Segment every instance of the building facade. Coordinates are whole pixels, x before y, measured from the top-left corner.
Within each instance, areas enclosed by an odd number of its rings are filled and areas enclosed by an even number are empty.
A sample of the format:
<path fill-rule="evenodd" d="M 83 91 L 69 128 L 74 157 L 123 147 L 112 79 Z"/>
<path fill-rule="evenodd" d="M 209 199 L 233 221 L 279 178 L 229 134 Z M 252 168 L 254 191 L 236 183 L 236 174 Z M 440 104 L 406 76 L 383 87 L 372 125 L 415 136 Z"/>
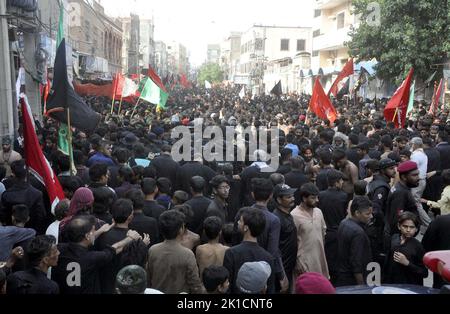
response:
<path fill-rule="evenodd" d="M 189 63 L 187 50 L 185 46 L 178 42 L 173 41 L 167 44 L 168 62 L 169 71 L 172 73 L 181 74 L 188 74 L 190 71 L 190 67 Z"/>
<path fill-rule="evenodd" d="M 254 25 L 241 35 L 241 47 L 239 63 L 239 72 L 235 76 L 235 84 L 247 84 L 254 94 L 260 94 L 272 88 L 272 83 L 276 84 L 282 77 L 277 77 L 276 73 L 269 78 L 265 79 L 265 72 L 269 64 L 290 59 L 286 62 L 292 63 L 292 59 L 300 53 L 308 53 L 312 50 L 311 33 L 311 28 L 305 27 L 263 26 L 265 25 Z"/>
<path fill-rule="evenodd" d="M 84 77 L 98 77 L 100 76 L 111 77 L 114 73 L 122 71 L 121 58 L 122 60 L 122 42 L 123 32 L 119 21 L 107 16 L 103 7 L 97 1 L 69 0 L 69 20 L 70 29 L 68 38 L 73 49 L 79 53 L 80 57 L 80 74 Z"/>
<path fill-rule="evenodd" d="M 223 41 L 220 46 L 221 49 L 220 54 L 219 63 L 224 74 L 225 80 L 232 81 L 234 80 L 234 76 L 239 72 L 239 63 L 241 51 L 241 39 L 242 33 L 238 32 L 231 32 L 230 36 Z"/>
<path fill-rule="evenodd" d="M 161 41 L 156 41 L 155 44 L 155 69 L 161 78 L 165 77 L 169 74 L 168 69 L 168 59 L 167 48 L 165 43 Z"/>
<path fill-rule="evenodd" d="M 221 53 L 221 45 L 219 44 L 208 44 L 207 49 L 207 63 L 212 63 L 219 64 L 220 57 Z"/>
<path fill-rule="evenodd" d="M 139 47 L 140 57 L 139 61 L 141 69 L 147 69 L 148 71 L 150 65 L 154 70 L 155 66 L 155 51 L 154 30 L 155 26 L 151 19 L 140 19 L 140 34 Z"/>

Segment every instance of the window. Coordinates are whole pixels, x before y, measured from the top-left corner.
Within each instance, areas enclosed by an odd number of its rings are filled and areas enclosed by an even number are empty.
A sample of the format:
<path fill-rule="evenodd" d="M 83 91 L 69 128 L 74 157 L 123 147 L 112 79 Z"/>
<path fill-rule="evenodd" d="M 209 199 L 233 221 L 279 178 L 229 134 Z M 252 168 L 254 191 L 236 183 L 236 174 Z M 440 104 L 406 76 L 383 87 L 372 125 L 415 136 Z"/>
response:
<path fill-rule="evenodd" d="M 319 55 L 319 51 L 317 50 L 315 51 L 313 51 L 312 54 L 313 57 L 318 57 Z"/>
<path fill-rule="evenodd" d="M 313 33 L 313 38 L 316 37 L 320 36 L 320 29 L 316 30 L 314 30 Z"/>
<path fill-rule="evenodd" d="M 297 42 L 297 51 L 304 51 L 305 49 L 305 40 L 301 39 L 298 39 Z"/>
<path fill-rule="evenodd" d="M 318 17 L 321 16 L 321 10 L 320 9 L 316 9 L 315 11 L 314 9 L 314 17 Z"/>
<path fill-rule="evenodd" d="M 337 15 L 337 29 L 341 29 L 344 28 L 345 16 L 345 12 L 343 12 Z"/>
<path fill-rule="evenodd" d="M 281 39 L 281 51 L 289 51 L 289 39 Z"/>

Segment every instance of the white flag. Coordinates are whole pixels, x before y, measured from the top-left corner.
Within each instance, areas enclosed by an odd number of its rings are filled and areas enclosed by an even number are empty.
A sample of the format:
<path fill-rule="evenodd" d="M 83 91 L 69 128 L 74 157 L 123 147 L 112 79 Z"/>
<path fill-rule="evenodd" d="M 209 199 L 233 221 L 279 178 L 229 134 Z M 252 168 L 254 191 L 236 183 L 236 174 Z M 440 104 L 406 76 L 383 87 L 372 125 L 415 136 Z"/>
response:
<path fill-rule="evenodd" d="M 245 86 L 243 86 L 243 87 L 239 94 L 239 96 L 242 100 L 245 96 Z"/>
<path fill-rule="evenodd" d="M 211 83 L 205 80 L 205 88 L 207 89 L 211 89 L 212 87 Z"/>
<path fill-rule="evenodd" d="M 21 91 L 21 86 L 24 85 L 25 85 L 25 70 L 22 66 L 19 70 L 18 77 L 16 83 L 16 94 L 17 104 L 19 104 Z"/>
<path fill-rule="evenodd" d="M 138 86 L 131 79 L 127 78 L 125 78 L 124 84 L 122 92 L 122 97 L 124 97 L 124 98 L 135 94 L 138 89 Z"/>

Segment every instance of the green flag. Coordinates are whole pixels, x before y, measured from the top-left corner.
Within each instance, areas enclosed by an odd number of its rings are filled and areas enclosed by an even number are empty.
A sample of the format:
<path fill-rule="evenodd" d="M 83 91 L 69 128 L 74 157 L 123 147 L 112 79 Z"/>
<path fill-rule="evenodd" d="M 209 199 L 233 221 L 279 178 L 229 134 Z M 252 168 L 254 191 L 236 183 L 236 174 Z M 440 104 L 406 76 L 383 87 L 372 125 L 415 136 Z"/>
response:
<path fill-rule="evenodd" d="M 58 135 L 58 149 L 64 154 L 70 157 L 71 169 L 71 174 L 76 174 L 76 169 L 74 164 L 72 144 L 72 138 L 71 131 L 67 124 L 61 122 Z M 64 33 L 64 4 L 62 1 L 58 1 L 60 9 L 58 29 L 56 40 L 56 47 L 59 47 L 65 36 Z"/>
<path fill-rule="evenodd" d="M 168 93 L 164 92 L 158 85 L 154 83 L 151 79 L 147 77 L 141 83 L 139 87 L 140 97 L 142 99 L 146 101 L 156 105 L 161 108 L 165 109 L 166 107 L 166 103 L 168 99 Z"/>
<path fill-rule="evenodd" d="M 63 39 L 64 37 L 64 7 L 63 2 L 59 1 L 60 11 L 59 20 L 57 36 L 56 41 L 56 47 L 58 47 Z"/>
<path fill-rule="evenodd" d="M 411 86 L 410 90 L 410 94 L 409 103 L 407 111 L 407 115 L 411 113 L 413 109 L 414 104 L 415 92 L 415 80 Z"/>

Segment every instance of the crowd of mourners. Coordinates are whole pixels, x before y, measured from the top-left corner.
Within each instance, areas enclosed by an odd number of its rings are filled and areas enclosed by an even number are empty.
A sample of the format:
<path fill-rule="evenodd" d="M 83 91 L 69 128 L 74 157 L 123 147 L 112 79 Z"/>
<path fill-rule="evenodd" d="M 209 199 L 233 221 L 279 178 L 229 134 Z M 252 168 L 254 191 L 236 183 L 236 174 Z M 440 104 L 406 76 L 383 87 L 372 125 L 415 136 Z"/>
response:
<path fill-rule="evenodd" d="M 379 263 L 381 284 L 406 284 L 423 286 L 429 272 L 422 262 L 425 252 L 450 249 L 450 119 L 447 108 L 434 117 L 427 113 L 428 105 L 424 102 L 416 102 L 404 128 L 396 129 L 394 123 L 385 121 L 382 113 L 388 99 L 333 100 L 340 117 L 333 123 L 320 120 L 308 110 L 310 96 L 295 94 L 238 98 L 240 88 L 218 87 L 208 90 L 198 88 L 173 90 L 165 111 L 142 104 L 133 115 L 133 104 L 121 104 L 115 101 L 111 115 L 111 100 L 87 96 L 86 101 L 103 119 L 92 135 L 75 129 L 73 136 L 73 167 L 69 157 L 57 150 L 59 122 L 48 118 L 36 123 L 36 131 L 43 150 L 67 197 L 52 208 L 44 185 L 26 167 L 21 127 L 17 138 L 3 137 L 0 156 L 0 294 L 109 294 L 208 293 L 212 294 L 335 293 L 338 287 L 366 285 L 371 263 Z M 176 162 L 171 151 L 178 138 L 172 138 L 171 129 L 182 125 L 193 131 L 195 121 L 203 121 L 201 126 L 275 128 L 279 130 L 279 167 L 275 170 L 267 161 L 270 150 L 254 150 L 248 144 L 245 161 L 207 161 L 192 152 L 190 160 Z M 438 289 L 446 283 L 436 274 L 432 284 Z M 223 149 L 237 143 L 224 141 Z"/>

